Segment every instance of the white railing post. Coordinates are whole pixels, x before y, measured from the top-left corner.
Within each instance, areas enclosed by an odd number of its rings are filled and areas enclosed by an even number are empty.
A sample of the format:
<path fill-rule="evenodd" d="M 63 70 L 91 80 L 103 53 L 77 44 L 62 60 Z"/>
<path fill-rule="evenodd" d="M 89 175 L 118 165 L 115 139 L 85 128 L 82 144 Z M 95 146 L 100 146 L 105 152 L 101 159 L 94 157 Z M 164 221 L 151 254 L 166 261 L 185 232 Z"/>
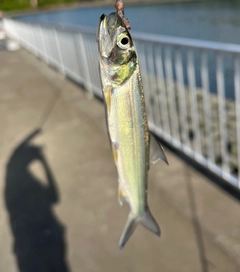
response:
<path fill-rule="evenodd" d="M 155 59 L 156 69 L 157 81 L 157 85 L 159 92 L 158 98 L 159 102 L 160 112 L 163 122 L 163 127 L 161 128 L 160 129 L 165 131 L 168 136 L 166 140 L 171 140 L 170 131 L 169 117 L 168 110 L 167 96 L 166 89 L 166 82 L 164 76 L 163 69 L 163 65 L 162 52 L 161 54 L 162 48 L 160 48 L 154 52 L 156 52 L 156 61 Z"/>
<path fill-rule="evenodd" d="M 234 76 L 235 94 L 235 105 L 236 121 L 236 125 L 237 143 L 237 152 L 238 158 L 237 156 L 238 175 L 238 181 L 239 179 L 238 186 L 239 190 L 240 188 L 240 65 L 239 54 L 237 57 L 235 54 L 234 59 Z"/>
<path fill-rule="evenodd" d="M 45 57 L 46 58 L 45 62 L 46 60 L 47 64 L 49 64 L 49 60 L 46 46 L 44 37 L 42 28 L 40 25 L 40 31 L 43 44 Z"/>
<path fill-rule="evenodd" d="M 170 48 L 168 48 L 168 47 L 164 49 L 165 53 L 165 61 L 166 79 L 167 91 L 168 95 L 168 99 L 170 111 L 170 122 L 171 130 L 172 142 L 176 147 L 180 147 L 179 127 L 178 122 L 178 116 L 176 104 L 176 97 L 174 89 L 174 85 L 172 68 L 172 64 Z"/>
<path fill-rule="evenodd" d="M 223 177 L 224 175 L 224 171 L 228 173 L 229 173 L 229 158 L 227 150 L 228 143 L 227 138 L 227 121 L 226 112 L 225 97 L 224 84 L 223 63 L 222 55 L 219 53 L 217 53 L 216 58 L 216 71 L 217 82 L 218 96 L 218 106 L 219 118 L 220 136 L 222 165 L 223 173 Z"/>
<path fill-rule="evenodd" d="M 87 59 L 87 53 L 85 47 L 84 41 L 81 33 L 79 36 L 80 45 L 79 48 L 80 52 L 81 50 L 81 55 L 83 63 L 82 65 L 86 68 L 84 69 L 85 73 L 85 81 L 84 83 L 87 90 L 92 94 L 93 94 L 93 91 L 91 81 L 89 65 Z"/>
<path fill-rule="evenodd" d="M 176 74 L 177 86 L 178 94 L 178 102 L 180 107 L 179 114 L 180 112 L 181 131 L 182 141 L 184 144 L 183 148 L 185 152 L 189 153 L 190 149 L 189 135 L 188 120 L 187 110 L 186 103 L 186 99 L 184 83 L 183 76 L 182 60 L 180 50 L 180 48 L 176 48 L 176 58 L 175 56 Z"/>
<path fill-rule="evenodd" d="M 150 129 L 176 149 L 184 153 L 201 165 L 240 190 L 240 46 L 236 45 L 163 36 L 144 33 L 132 33 L 139 59 L 147 105 Z M 98 55 L 95 29 L 55 25 L 27 23 L 13 19 L 4 19 L 4 28 L 9 36 L 18 39 L 22 46 L 41 56 L 49 65 L 50 61 L 55 66 L 60 67 L 61 72 L 84 86 L 92 94 L 101 95 L 99 83 L 99 68 L 97 60 Z M 234 69 L 230 71 L 230 66 L 222 61 L 226 54 L 230 58 L 234 57 Z M 227 91 L 232 91 L 231 96 L 235 96 L 235 101 L 230 101 L 225 93 L 225 84 L 229 86 Z M 216 64 L 209 56 L 216 55 Z M 230 153 L 230 149 L 234 146 L 235 154 Z M 72 42 L 69 41 L 69 32 L 71 32 Z M 232 126 L 227 121 L 231 119 Z M 230 106 L 231 114 L 227 111 Z"/>
<path fill-rule="evenodd" d="M 193 128 L 193 134 L 194 140 L 193 138 L 194 143 L 195 159 L 198 160 L 202 158 L 202 149 L 201 138 L 199 122 L 198 105 L 197 103 L 196 92 L 195 67 L 194 64 L 193 53 L 191 49 L 187 51 L 187 71 L 188 75 L 189 93 L 191 101 L 190 104 L 191 112 L 191 116 Z"/>
<path fill-rule="evenodd" d="M 56 47 L 56 49 L 58 52 L 60 64 L 60 71 L 64 76 L 65 74 L 65 70 L 63 61 L 61 48 L 59 42 L 57 30 L 55 28 L 53 29 L 56 42 L 57 49 Z"/>
<path fill-rule="evenodd" d="M 203 93 L 204 114 L 205 126 L 206 131 L 205 132 L 206 151 L 208 156 L 208 160 L 212 163 L 214 164 L 215 162 L 214 143 L 213 138 L 212 121 L 211 102 L 209 90 L 209 79 L 207 61 L 207 56 L 205 51 L 201 53 L 201 74 Z"/>

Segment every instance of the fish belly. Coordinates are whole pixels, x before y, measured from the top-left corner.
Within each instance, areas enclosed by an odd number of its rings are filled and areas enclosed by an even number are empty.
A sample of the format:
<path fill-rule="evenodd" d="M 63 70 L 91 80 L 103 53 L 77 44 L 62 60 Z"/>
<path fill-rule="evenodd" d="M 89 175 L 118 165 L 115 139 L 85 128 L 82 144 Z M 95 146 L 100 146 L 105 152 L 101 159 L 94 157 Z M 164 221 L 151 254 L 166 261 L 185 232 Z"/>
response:
<path fill-rule="evenodd" d="M 124 192 L 125 197 L 129 204 L 133 215 L 137 216 L 143 214 L 146 208 L 146 198 L 148 166 L 148 144 L 146 141 L 145 133 L 148 132 L 144 118 L 144 108 L 142 102 L 143 96 L 141 96 L 141 92 L 138 85 L 137 75 L 135 73 L 123 86 L 113 89 L 111 97 L 111 107 L 108 118 L 109 132 L 111 140 L 117 155 L 115 159 L 119 177 L 119 181 L 121 188 Z"/>

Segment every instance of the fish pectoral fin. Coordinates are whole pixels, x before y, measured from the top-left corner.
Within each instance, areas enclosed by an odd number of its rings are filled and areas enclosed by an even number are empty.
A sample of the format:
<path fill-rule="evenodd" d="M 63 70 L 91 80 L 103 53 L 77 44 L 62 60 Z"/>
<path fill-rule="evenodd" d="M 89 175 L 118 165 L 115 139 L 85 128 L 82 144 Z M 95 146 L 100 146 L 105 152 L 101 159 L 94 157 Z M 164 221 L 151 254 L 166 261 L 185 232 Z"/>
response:
<path fill-rule="evenodd" d="M 149 166 L 153 165 L 154 164 L 160 160 L 162 160 L 166 162 L 166 164 L 169 164 L 163 148 L 157 141 L 153 135 L 151 133 L 150 140 L 150 157 Z"/>
<path fill-rule="evenodd" d="M 127 200 L 127 196 L 125 191 L 123 187 L 119 181 L 118 194 L 118 201 L 121 207 L 123 204 L 123 202 Z"/>
<path fill-rule="evenodd" d="M 103 94 L 104 92 L 104 97 L 107 109 L 108 114 L 109 114 L 111 107 L 111 103 L 112 87 L 110 86 L 108 86 L 104 89 Z"/>

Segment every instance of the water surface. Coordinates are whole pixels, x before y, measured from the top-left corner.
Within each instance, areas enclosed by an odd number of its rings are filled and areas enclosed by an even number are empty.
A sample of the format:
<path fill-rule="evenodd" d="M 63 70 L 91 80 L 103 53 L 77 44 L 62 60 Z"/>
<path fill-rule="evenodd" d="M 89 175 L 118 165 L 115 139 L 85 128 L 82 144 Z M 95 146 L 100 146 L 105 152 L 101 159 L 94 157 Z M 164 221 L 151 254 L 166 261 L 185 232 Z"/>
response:
<path fill-rule="evenodd" d="M 125 5 L 125 15 L 129 18 L 133 31 L 161 34 L 178 37 L 184 37 L 205 40 L 217 41 L 227 43 L 235 43 L 240 44 L 240 2 L 236 1 L 212 1 L 208 2 L 193 2 L 168 4 L 136 5 Z M 33 22 L 45 22 L 76 25 L 84 26 L 97 27 L 99 18 L 102 13 L 108 14 L 115 10 L 112 6 L 106 7 L 79 8 L 72 10 L 64 10 L 20 17 L 21 19 Z"/>

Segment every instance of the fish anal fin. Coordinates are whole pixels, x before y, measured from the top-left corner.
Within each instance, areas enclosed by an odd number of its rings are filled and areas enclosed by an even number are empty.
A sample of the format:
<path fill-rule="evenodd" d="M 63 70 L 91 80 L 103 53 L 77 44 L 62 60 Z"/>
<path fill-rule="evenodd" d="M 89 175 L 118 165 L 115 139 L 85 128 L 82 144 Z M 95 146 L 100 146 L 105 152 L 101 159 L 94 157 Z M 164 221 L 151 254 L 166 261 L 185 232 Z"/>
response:
<path fill-rule="evenodd" d="M 166 162 L 166 164 L 169 164 L 163 148 L 157 141 L 153 135 L 151 135 L 150 138 L 150 153 L 149 166 L 150 166 L 154 164 L 160 160 L 162 160 Z"/>
<path fill-rule="evenodd" d="M 114 142 L 112 142 L 112 151 L 114 162 L 117 163 L 118 155 L 118 150 L 117 152 L 118 148 L 118 144 Z"/>
<path fill-rule="evenodd" d="M 127 197 L 127 195 L 122 185 L 120 184 L 122 183 L 119 183 L 118 192 L 118 201 L 121 206 L 122 206 L 124 201 L 126 201 Z"/>

